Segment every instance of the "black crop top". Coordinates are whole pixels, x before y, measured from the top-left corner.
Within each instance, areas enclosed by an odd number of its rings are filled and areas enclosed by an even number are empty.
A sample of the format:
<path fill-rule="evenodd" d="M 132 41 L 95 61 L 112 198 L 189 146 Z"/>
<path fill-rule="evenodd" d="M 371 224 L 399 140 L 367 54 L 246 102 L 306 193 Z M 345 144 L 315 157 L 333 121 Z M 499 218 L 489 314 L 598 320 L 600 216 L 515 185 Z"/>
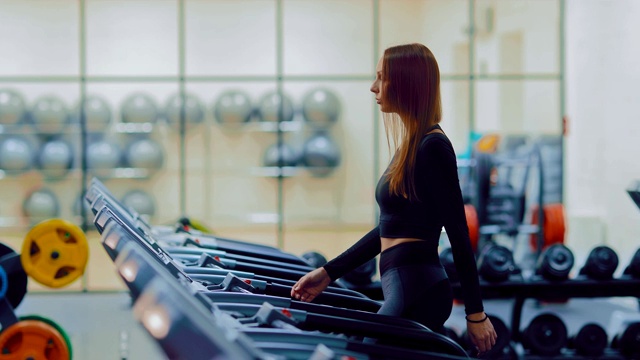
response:
<path fill-rule="evenodd" d="M 333 281 L 378 255 L 381 250 L 380 237 L 395 238 L 418 238 L 427 241 L 438 241 L 443 225 L 451 244 L 455 264 L 460 280 L 466 313 L 470 314 L 483 311 L 475 258 L 471 247 L 461 191 L 458 177 L 456 156 L 452 145 L 446 135 L 438 132 L 432 132 L 423 138 L 418 148 L 414 178 L 416 190 L 419 201 L 412 202 L 402 197 L 390 195 L 386 176 L 382 176 L 376 189 L 376 199 L 380 208 L 379 225 L 368 233 L 349 249 L 323 266 Z"/>

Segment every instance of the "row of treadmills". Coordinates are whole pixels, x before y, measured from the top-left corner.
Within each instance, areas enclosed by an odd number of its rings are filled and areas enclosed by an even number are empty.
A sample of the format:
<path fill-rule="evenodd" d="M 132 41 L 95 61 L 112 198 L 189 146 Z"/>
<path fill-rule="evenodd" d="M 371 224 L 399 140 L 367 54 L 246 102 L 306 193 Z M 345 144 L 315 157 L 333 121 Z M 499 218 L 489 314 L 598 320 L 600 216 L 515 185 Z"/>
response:
<path fill-rule="evenodd" d="M 291 300 L 290 290 L 295 281 L 312 269 L 303 259 L 275 248 L 236 240 L 218 238 L 183 227 L 151 226 L 130 209 L 124 207 L 99 180 L 93 179 L 85 197 L 95 215 L 94 223 L 101 236 L 102 245 L 115 264 L 120 276 L 127 286 L 133 299 L 133 314 L 170 359 L 311 359 L 315 360 L 342 359 L 464 359 L 468 357 L 464 349 L 454 341 L 415 322 L 400 318 L 375 314 L 382 304 L 335 282 L 311 303 Z"/>

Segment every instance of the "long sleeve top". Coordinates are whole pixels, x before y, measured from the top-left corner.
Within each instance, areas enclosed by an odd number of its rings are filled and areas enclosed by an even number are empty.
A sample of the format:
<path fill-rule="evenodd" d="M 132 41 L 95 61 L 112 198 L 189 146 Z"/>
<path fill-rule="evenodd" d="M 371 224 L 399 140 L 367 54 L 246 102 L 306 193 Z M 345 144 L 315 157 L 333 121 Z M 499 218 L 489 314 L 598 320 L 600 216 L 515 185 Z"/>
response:
<path fill-rule="evenodd" d="M 450 241 L 456 268 L 462 288 L 462 294 L 467 314 L 482 312 L 483 308 L 475 257 L 471 246 L 457 170 L 457 162 L 453 146 L 445 134 L 433 132 L 424 136 L 417 150 L 416 166 L 414 172 L 414 179 L 418 200 L 410 201 L 403 197 L 390 194 L 388 182 L 383 174 L 376 189 L 376 200 L 380 208 L 379 224 L 343 253 L 323 266 L 333 281 L 378 255 L 381 250 L 380 237 L 395 238 L 415 238 L 427 241 L 438 241 L 443 226 Z"/>

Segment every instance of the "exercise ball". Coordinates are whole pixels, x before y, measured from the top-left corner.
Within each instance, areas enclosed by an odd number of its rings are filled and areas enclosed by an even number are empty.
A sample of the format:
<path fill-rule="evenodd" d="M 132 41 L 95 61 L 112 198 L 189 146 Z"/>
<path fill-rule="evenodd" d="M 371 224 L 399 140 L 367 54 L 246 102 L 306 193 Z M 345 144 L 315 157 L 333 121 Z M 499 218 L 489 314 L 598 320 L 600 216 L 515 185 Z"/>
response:
<path fill-rule="evenodd" d="M 282 96 L 276 91 L 270 91 L 262 96 L 258 102 L 257 115 L 259 120 L 268 122 L 291 121 L 294 115 L 293 103 L 289 96 L 283 93 Z"/>
<path fill-rule="evenodd" d="M 121 201 L 125 207 L 133 209 L 137 213 L 141 215 L 153 216 L 155 213 L 155 203 L 151 195 L 141 190 L 132 190 L 125 194 Z"/>
<path fill-rule="evenodd" d="M 62 177 L 66 175 L 71 167 L 73 162 L 73 150 L 70 144 L 65 141 L 56 139 L 48 141 L 42 145 L 38 157 L 38 165 L 44 175 L 51 177 Z"/>
<path fill-rule="evenodd" d="M 121 151 L 117 144 L 109 140 L 103 139 L 90 143 L 87 147 L 86 160 L 88 169 L 110 169 L 118 167 L 120 165 L 121 155 Z"/>
<path fill-rule="evenodd" d="M 69 122 L 69 111 L 65 103 L 59 98 L 55 96 L 43 96 L 36 100 L 32 108 L 31 117 L 33 125 L 37 131 L 48 133 L 58 133 L 62 131 Z"/>
<path fill-rule="evenodd" d="M 263 161 L 264 166 L 268 167 L 287 166 L 296 166 L 299 161 L 299 156 L 295 150 L 289 145 L 284 143 L 280 144 L 279 147 L 277 143 L 272 145 L 267 148 L 264 154 Z M 280 165 L 279 159 L 281 159 L 281 163 Z"/>
<path fill-rule="evenodd" d="M 23 212 L 25 216 L 31 218 L 33 223 L 57 217 L 59 213 L 59 203 L 54 193 L 50 190 L 45 188 L 41 188 L 30 193 L 25 199 L 23 203 Z"/>
<path fill-rule="evenodd" d="M 9 125 L 16 125 L 24 121 L 26 114 L 27 114 L 25 101 L 22 95 L 17 91 L 9 89 L 0 89 L 0 125 L 4 126 Z"/>
<path fill-rule="evenodd" d="M 336 143 L 326 134 L 321 132 L 312 136 L 305 141 L 303 148 L 302 162 L 308 169 L 313 176 L 320 177 L 328 176 L 339 164 L 340 160 L 340 153 Z"/>
<path fill-rule="evenodd" d="M 19 136 L 10 136 L 3 139 L 0 143 L 0 169 L 12 171 L 22 171 L 30 169 L 32 167 L 35 156 L 35 151 L 32 144 L 24 138 Z"/>
<path fill-rule="evenodd" d="M 192 124 L 198 124 L 203 122 L 205 117 L 205 110 L 204 106 L 198 97 L 192 94 L 185 94 L 184 108 L 185 110 L 185 124 L 188 126 Z M 166 118 L 170 125 L 178 129 L 180 125 L 182 102 L 183 104 L 182 98 L 179 94 L 175 94 L 166 101 L 164 109 Z"/>
<path fill-rule="evenodd" d="M 102 97 L 95 95 L 90 95 L 85 98 L 84 105 L 84 110 L 86 125 L 86 131 L 90 133 L 101 133 L 106 131 L 111 123 L 112 119 L 112 111 L 108 102 Z M 78 124 L 80 123 L 80 106 L 77 105 L 73 115 L 73 123 Z"/>
<path fill-rule="evenodd" d="M 302 112 L 306 123 L 315 128 L 326 128 L 334 124 L 337 120 L 340 113 L 340 102 L 337 96 L 331 91 L 320 87 L 309 92 L 303 97 L 302 106 Z"/>
<path fill-rule="evenodd" d="M 162 168 L 164 157 L 164 152 L 162 146 L 154 140 L 147 138 L 140 138 L 132 141 L 127 147 L 124 158 L 127 166 L 134 168 L 157 169 Z"/>
<path fill-rule="evenodd" d="M 231 90 L 223 93 L 218 97 L 214 105 L 214 114 L 215 118 L 219 123 L 227 125 L 237 125 L 246 123 L 250 121 L 253 111 L 250 97 L 245 92 L 237 90 Z"/>
<path fill-rule="evenodd" d="M 155 100 L 149 94 L 138 92 L 128 96 L 122 103 L 121 108 L 121 112 L 122 122 L 127 123 L 153 123 L 157 120 L 159 113 L 158 106 Z"/>

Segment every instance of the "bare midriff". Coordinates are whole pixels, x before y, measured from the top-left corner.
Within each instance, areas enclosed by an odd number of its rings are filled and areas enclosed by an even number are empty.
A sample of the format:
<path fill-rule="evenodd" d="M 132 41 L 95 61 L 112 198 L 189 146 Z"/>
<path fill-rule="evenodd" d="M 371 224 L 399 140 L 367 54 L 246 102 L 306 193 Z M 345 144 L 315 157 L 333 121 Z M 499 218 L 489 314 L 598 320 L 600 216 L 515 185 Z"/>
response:
<path fill-rule="evenodd" d="M 414 238 L 391 238 L 381 237 L 381 251 L 385 251 L 385 250 L 402 243 L 412 242 L 419 241 L 423 241 L 422 239 Z"/>

